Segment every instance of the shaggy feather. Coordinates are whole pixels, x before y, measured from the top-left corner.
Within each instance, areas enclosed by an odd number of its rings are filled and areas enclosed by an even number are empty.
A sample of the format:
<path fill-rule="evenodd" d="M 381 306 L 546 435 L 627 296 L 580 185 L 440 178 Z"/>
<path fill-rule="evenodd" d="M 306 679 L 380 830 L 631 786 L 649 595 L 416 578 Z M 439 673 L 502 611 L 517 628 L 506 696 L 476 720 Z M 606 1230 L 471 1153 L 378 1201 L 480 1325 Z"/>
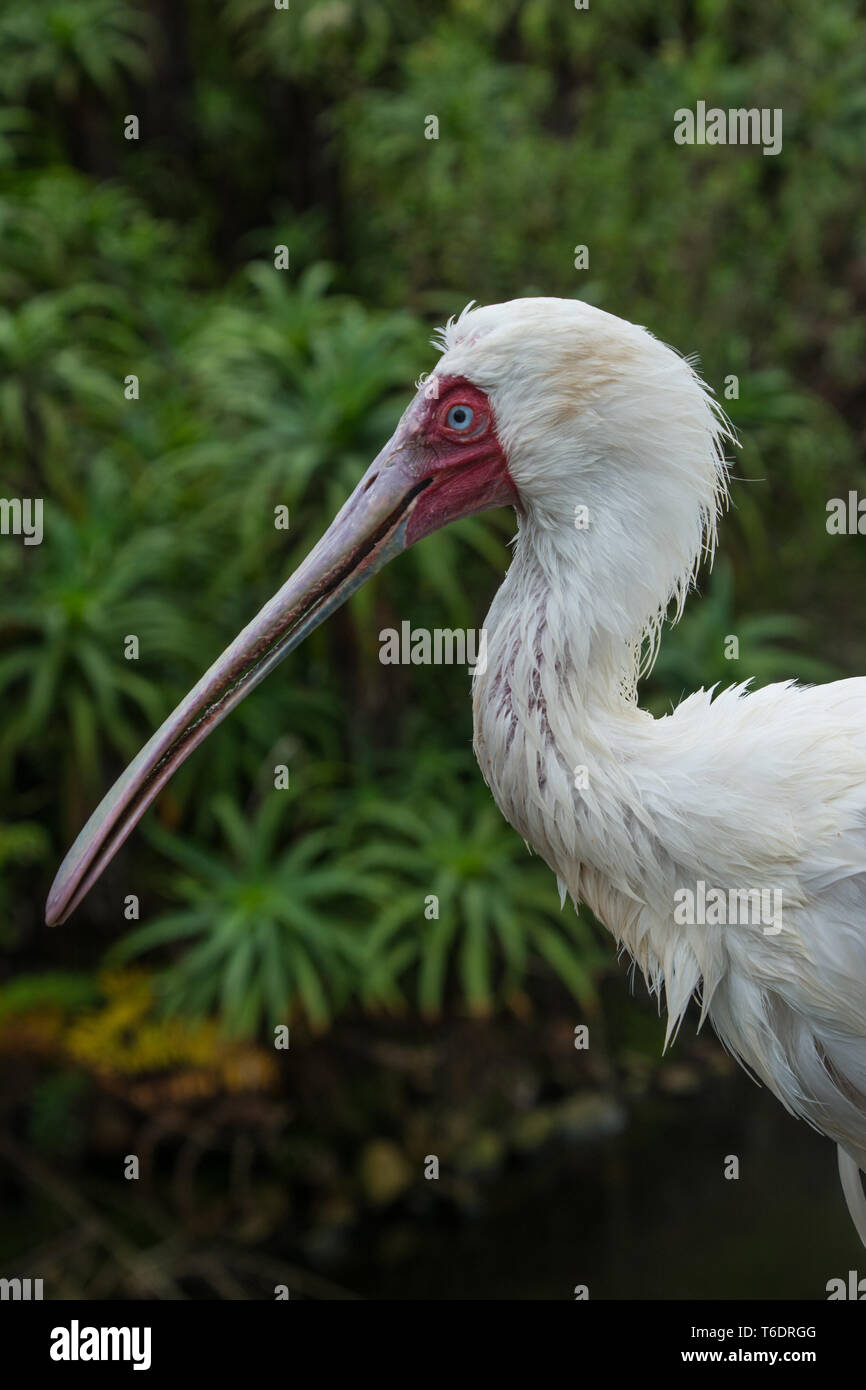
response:
<path fill-rule="evenodd" d="M 467 310 L 440 330 L 438 374 L 468 379 L 488 393 L 520 503 L 518 537 L 511 566 L 487 616 L 488 664 L 473 680 L 475 750 L 483 775 L 506 818 L 547 862 L 576 905 L 584 900 L 640 967 L 651 990 L 666 997 L 670 1043 L 694 995 L 725 1046 L 792 1111 L 834 1139 L 840 1147 L 844 1189 L 862 1236 L 866 1203 L 856 1201 L 851 1169 L 866 1160 L 866 680 L 847 680 L 816 689 L 785 682 L 751 693 L 746 682 L 719 693 L 701 690 L 658 721 L 637 707 L 641 653 L 651 661 L 665 615 L 679 616 L 702 559 L 713 556 L 718 515 L 728 496 L 724 446 L 734 438 L 727 421 L 691 364 L 644 330 L 575 300 L 529 299 Z M 674 917 L 676 891 L 700 882 L 725 892 L 763 889 L 781 892 L 782 931 L 768 935 L 760 925 L 680 925 Z M 588 507 L 588 528 L 575 528 L 575 507 Z"/>

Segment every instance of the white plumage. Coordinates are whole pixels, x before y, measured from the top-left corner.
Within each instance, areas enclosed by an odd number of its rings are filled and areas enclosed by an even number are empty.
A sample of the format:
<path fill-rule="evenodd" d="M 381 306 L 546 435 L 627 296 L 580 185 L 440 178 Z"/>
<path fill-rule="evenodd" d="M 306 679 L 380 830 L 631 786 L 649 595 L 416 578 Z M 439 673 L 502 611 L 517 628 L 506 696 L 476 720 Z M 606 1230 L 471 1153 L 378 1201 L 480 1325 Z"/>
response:
<path fill-rule="evenodd" d="M 838 1142 L 844 1194 L 866 1245 L 866 1204 L 858 1170 L 866 1167 L 866 679 L 807 689 L 786 682 L 750 694 L 744 682 L 716 695 L 700 690 L 664 719 L 652 719 L 636 703 L 640 665 L 652 660 L 665 614 L 679 616 L 700 562 L 712 555 L 718 513 L 727 496 L 726 421 L 689 363 L 641 329 L 575 300 L 528 299 L 466 312 L 440 332 L 440 363 L 327 531 L 302 564 L 189 692 L 105 797 L 63 860 L 49 895 L 45 918 L 58 923 L 74 911 L 174 770 L 260 681 L 363 582 L 407 546 L 457 517 L 510 502 L 520 518 L 513 562 L 487 617 L 487 665 L 474 678 L 475 747 L 482 772 L 505 816 L 555 871 L 562 894 L 588 904 L 639 966 L 667 1009 L 670 1040 L 694 994 L 725 1045 L 789 1108 Z M 773 895 L 773 921 L 678 913 L 680 895 L 703 893 L 746 902 L 752 893 Z"/>
<path fill-rule="evenodd" d="M 724 418 L 689 364 L 647 332 L 579 302 L 537 298 L 467 311 L 443 330 L 437 375 L 466 378 L 488 392 L 522 506 L 513 562 L 486 619 L 489 662 L 474 682 L 475 749 L 482 772 L 504 816 L 547 862 L 576 905 L 585 901 L 639 965 L 650 987 L 666 1000 L 669 1040 L 695 994 L 722 1041 L 787 1107 L 838 1142 L 844 1188 L 859 1233 L 866 1244 L 866 1210 L 857 1167 L 866 1167 L 866 678 L 809 689 L 785 682 L 749 694 L 746 682 L 716 695 L 700 690 L 661 720 L 640 710 L 635 696 L 641 653 L 654 650 L 662 617 L 673 603 L 678 616 L 702 555 L 712 553 L 717 515 L 728 489 L 722 449 L 729 432 Z M 781 893 L 781 931 L 769 934 L 759 925 L 678 925 L 674 895 L 700 882 L 722 891 L 764 889 Z M 577 507 L 588 508 L 586 529 L 574 526 Z"/>

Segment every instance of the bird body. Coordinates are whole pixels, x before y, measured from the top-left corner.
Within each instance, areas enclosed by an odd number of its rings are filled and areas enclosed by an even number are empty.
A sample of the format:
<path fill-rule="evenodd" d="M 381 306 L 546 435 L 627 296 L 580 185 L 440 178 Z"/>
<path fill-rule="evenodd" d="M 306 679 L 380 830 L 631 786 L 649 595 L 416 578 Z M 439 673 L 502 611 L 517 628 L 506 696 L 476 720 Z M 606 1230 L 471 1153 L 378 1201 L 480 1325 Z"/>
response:
<path fill-rule="evenodd" d="M 690 695 L 667 717 L 655 719 L 637 705 L 637 679 L 653 658 L 666 614 L 680 615 L 700 563 L 713 552 L 718 514 L 727 497 L 727 422 L 689 362 L 646 331 L 578 301 L 541 298 L 466 310 L 438 335 L 442 355 L 382 452 L 307 561 L 207 673 L 106 798 L 64 861 L 49 900 L 48 920 L 61 920 L 75 907 L 164 782 L 216 722 L 355 587 L 397 552 L 457 516 L 510 502 L 519 517 L 513 560 L 486 619 L 487 661 L 473 676 L 474 745 L 482 773 L 505 817 L 554 871 L 563 897 L 587 904 L 639 967 L 668 1012 L 667 1042 L 674 1036 L 694 995 L 725 1046 L 793 1112 L 836 1140 L 848 1206 L 866 1245 L 866 1204 L 857 1169 L 866 1167 L 866 679 L 851 679 L 812 689 L 785 682 L 750 693 L 747 683 Z M 772 894 L 773 918 L 704 914 L 692 921 L 679 910 L 686 893 L 740 906 Z"/>
<path fill-rule="evenodd" d="M 621 697 L 582 708 L 563 726 L 559 688 L 569 674 L 567 657 L 538 674 L 531 699 L 512 700 L 507 656 L 494 623 L 488 628 L 488 669 L 474 682 L 475 748 L 481 770 L 504 816 L 549 865 L 576 905 L 585 902 L 639 966 L 651 990 L 667 1003 L 667 1042 L 675 1033 L 693 995 L 726 1047 L 790 1109 L 832 1137 L 866 1169 L 866 960 L 863 778 L 866 774 L 866 726 L 854 724 L 866 705 L 866 680 L 852 680 L 813 690 L 778 684 L 750 694 L 735 686 L 711 699 L 708 691 L 693 695 L 667 717 L 655 720 Z M 782 904 L 779 927 L 755 920 L 676 922 L 677 894 L 700 883 L 729 897 L 770 889 Z M 830 723 L 838 730 L 834 758 L 822 747 Z M 585 786 L 576 787 L 575 769 L 585 770 Z"/>

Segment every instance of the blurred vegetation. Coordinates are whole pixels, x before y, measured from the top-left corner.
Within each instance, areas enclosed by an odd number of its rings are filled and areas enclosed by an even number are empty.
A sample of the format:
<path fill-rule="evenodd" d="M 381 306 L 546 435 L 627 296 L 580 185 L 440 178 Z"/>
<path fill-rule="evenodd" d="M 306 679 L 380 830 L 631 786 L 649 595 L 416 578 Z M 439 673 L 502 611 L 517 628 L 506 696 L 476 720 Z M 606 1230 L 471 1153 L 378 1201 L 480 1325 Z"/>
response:
<path fill-rule="evenodd" d="M 466 304 L 538 293 L 581 297 L 642 324 L 691 355 L 720 397 L 733 373 L 740 396 L 723 401 L 741 438 L 718 562 L 679 628 L 668 632 L 643 697 L 659 713 L 700 684 L 861 673 L 864 548 L 825 532 L 826 499 L 866 487 L 861 447 L 866 429 L 866 18 L 856 0 L 599 4 L 581 12 L 560 1 L 297 0 L 285 11 L 264 0 L 32 0 L 0 12 L 0 475 L 3 495 L 45 498 L 44 544 L 0 544 L 0 952 L 0 1020 L 91 1008 L 106 953 L 119 963 L 148 952 L 150 1027 L 221 1028 L 252 1045 L 278 1019 L 322 1030 L 338 1015 L 528 1014 L 547 989 L 579 1015 L 594 1008 L 607 953 L 584 916 L 560 911 L 555 882 L 493 808 L 472 762 L 467 672 L 379 664 L 378 631 L 406 619 L 429 628 L 479 625 L 508 561 L 509 515 L 469 520 L 425 541 L 355 596 L 192 757 L 72 924 L 49 936 L 40 923 L 45 891 L 62 853 L 103 790 L 219 650 L 302 558 L 381 444 L 431 360 L 430 329 Z M 782 107 L 785 149 L 776 159 L 745 148 L 675 146 L 672 113 L 696 103 Z M 59 1128 L 76 1097 L 63 1073 L 38 1106 L 37 1131 Z M 111 1019 L 95 1013 L 63 1044 L 63 1068 L 85 1063 L 85 1040 L 110 1035 Z M 274 764 L 290 767 L 291 792 L 273 791 Z M 140 895 L 141 920 L 124 917 L 128 893 Z M 590 269 L 574 269 L 575 245 L 589 246 Z M 140 659 L 123 659 L 127 635 L 139 636 Z M 278 505 L 290 508 L 290 531 L 273 526 Z M 289 247 L 289 270 L 274 268 L 275 246 Z M 427 895 L 439 895 L 439 919 L 424 917 Z M 439 117 L 439 139 L 424 139 L 428 115 Z M 139 139 L 124 138 L 128 115 L 139 117 Z"/>
<path fill-rule="evenodd" d="M 341 0 L 277 10 L 257 0 L 172 5 L 40 0 L 0 17 L 0 436 L 4 493 L 45 497 L 45 543 L 2 546 L 0 775 L 5 799 L 3 943 L 12 969 L 45 961 L 34 860 L 47 876 L 101 791 L 217 651 L 307 551 L 392 427 L 418 373 L 430 364 L 429 329 L 465 303 L 538 292 L 581 296 L 647 325 L 701 362 L 718 393 L 733 372 L 741 393 L 724 402 L 743 439 L 719 565 L 680 627 L 667 635 L 644 697 L 659 712 L 695 686 L 738 679 L 825 678 L 856 668 L 861 646 L 849 599 L 864 566 L 853 545 L 826 536 L 824 505 L 863 479 L 866 250 L 861 212 L 866 21 L 852 4 L 751 7 L 712 0 L 663 8 L 633 0 L 611 12 L 573 12 L 551 0 L 490 6 L 465 0 L 439 7 Z M 248 1033 L 295 1010 L 319 1027 L 344 1007 L 441 1010 L 450 996 L 474 1012 L 531 995 L 533 972 L 549 969 L 585 1004 L 600 960 L 587 925 L 559 912 L 554 883 L 499 820 L 471 767 L 466 673 L 380 666 L 376 634 L 405 617 L 432 627 L 479 623 L 507 560 L 508 516 L 470 520 L 426 541 L 362 592 L 193 759 L 161 801 L 147 851 L 140 836 L 71 928 L 117 932 L 126 890 L 142 896 L 145 918 L 114 949 L 120 957 L 161 946 L 165 1000 Z M 753 92 L 784 111 L 784 152 L 773 160 L 739 148 L 679 148 L 671 138 L 673 110 L 698 99 L 744 104 Z M 275 761 L 292 766 L 293 794 L 269 791 Z M 416 773 L 417 749 L 444 769 L 434 781 Z M 590 246 L 590 271 L 573 269 L 576 243 Z M 139 636 L 140 660 L 123 659 L 126 635 Z M 276 506 L 290 508 L 290 531 L 274 529 Z M 429 893 L 440 895 L 439 921 L 424 918 Z M 289 271 L 273 266 L 278 244 L 290 248 Z M 128 114 L 139 116 L 139 139 L 123 138 Z M 423 138 L 429 114 L 439 117 L 439 139 Z"/>

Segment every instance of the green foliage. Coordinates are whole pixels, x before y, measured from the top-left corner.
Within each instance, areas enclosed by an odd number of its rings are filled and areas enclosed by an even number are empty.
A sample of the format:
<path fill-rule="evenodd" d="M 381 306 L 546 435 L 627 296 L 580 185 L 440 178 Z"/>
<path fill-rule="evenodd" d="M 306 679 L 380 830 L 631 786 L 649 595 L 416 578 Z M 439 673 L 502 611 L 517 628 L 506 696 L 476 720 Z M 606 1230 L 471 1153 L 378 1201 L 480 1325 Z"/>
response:
<path fill-rule="evenodd" d="M 28 1137 L 35 1148 L 56 1156 L 71 1158 L 78 1155 L 86 1140 L 86 1131 L 80 1102 L 87 1087 L 87 1079 L 79 1071 L 64 1071 L 41 1079 L 34 1086 L 29 1100 Z"/>
<path fill-rule="evenodd" d="M 20 884 L 27 879 L 32 882 L 33 866 L 48 861 L 51 853 L 50 838 L 42 825 L 30 820 L 21 820 L 11 824 L 0 824 L 0 948 L 15 945 L 18 939 L 20 925 L 26 925 L 29 915 L 26 911 L 22 912 Z"/>
<path fill-rule="evenodd" d="M 663 646 L 645 695 L 659 712 L 699 685 L 862 672 L 863 545 L 826 533 L 826 500 L 866 486 L 862 455 L 866 393 L 862 202 L 866 20 L 854 0 L 621 4 L 578 12 L 560 0 L 452 0 L 433 8 L 406 0 L 330 0 L 278 10 L 257 0 L 183 0 L 161 7 L 96 0 L 36 0 L 0 14 L 0 489 L 45 500 L 45 541 L 38 548 L 0 537 L 0 762 L 5 824 L 0 836 L 0 947 L 28 954 L 36 991 L 56 942 L 41 932 L 40 908 L 50 871 L 111 776 L 310 547 L 392 429 L 418 375 L 431 366 L 430 328 L 467 303 L 534 293 L 577 295 L 643 324 L 685 352 L 694 352 L 741 435 L 717 567 Z M 423 542 L 359 593 L 192 757 L 159 804 L 163 825 L 130 843 L 148 918 L 120 941 L 120 955 L 165 946 L 164 1000 L 177 1009 L 218 1011 L 242 1032 L 296 1010 L 320 1027 L 342 1007 L 488 1010 L 553 977 L 586 1007 L 600 964 L 587 923 L 558 906 L 552 877 L 497 816 L 470 761 L 467 673 L 381 666 L 377 633 L 406 619 L 428 627 L 477 626 L 508 562 L 509 515 L 471 519 Z M 784 108 L 784 152 L 774 159 L 746 149 L 675 146 L 672 114 L 695 101 Z M 276 761 L 290 763 L 300 799 L 269 791 Z M 123 139 L 127 113 L 141 114 L 141 140 Z M 574 270 L 575 245 L 590 247 L 590 271 Z M 290 247 L 290 271 L 274 269 L 275 245 Z M 278 504 L 291 508 L 289 533 L 273 528 Z M 139 637 L 140 660 L 124 660 L 126 635 Z M 439 919 L 423 916 L 428 895 L 439 896 Z M 739 660 L 726 659 L 727 636 L 739 637 Z M 94 898 L 81 917 L 115 911 Z M 123 392 L 129 374 L 139 377 L 138 400 Z M 183 873 L 160 878 L 165 857 Z M 424 139 L 431 114 L 440 138 Z"/>
<path fill-rule="evenodd" d="M 35 469 L 40 468 L 61 492 L 64 487 L 60 461 L 68 456 L 72 432 L 80 419 L 107 430 L 118 419 L 120 393 L 105 368 L 97 364 L 92 353 L 93 340 L 102 336 L 104 346 L 110 348 L 107 337 L 124 335 L 123 325 L 113 323 L 105 313 L 118 310 L 109 292 L 101 292 L 94 287 L 82 286 L 32 297 L 13 311 L 0 309 L 0 441 L 8 464 L 18 457 Z"/>
<path fill-rule="evenodd" d="M 488 800 L 460 782 L 461 796 L 449 806 L 454 782 L 421 766 L 401 785 L 359 787 L 350 800 L 333 788 L 311 786 L 293 798 L 286 790 L 266 797 L 254 814 L 241 811 L 232 799 L 219 797 L 214 810 L 228 852 L 212 853 L 187 839 L 152 829 L 151 842 L 185 871 L 165 885 L 166 894 L 183 904 L 127 934 L 111 951 L 110 963 L 123 962 L 158 947 L 181 948 L 159 978 L 159 993 L 166 1009 L 201 1016 L 215 1009 L 229 1031 L 247 1035 L 301 1013 L 315 1029 L 328 1024 L 334 1012 L 355 998 L 369 1009 L 402 1010 L 409 993 L 426 1016 L 440 1012 L 452 992 L 471 1013 L 482 1014 L 526 991 L 543 962 L 585 1008 L 594 1005 L 594 976 L 604 960 L 590 926 L 569 907 L 561 911 L 553 878 L 514 835 Z M 424 909 L 435 898 L 433 915 Z"/>
<path fill-rule="evenodd" d="M 108 456 L 95 459 L 78 499 L 82 514 L 73 516 L 48 502 L 44 523 L 48 539 L 26 561 L 28 582 L 20 598 L 6 594 L 3 619 L 15 638 L 0 657 L 0 690 L 11 711 L 0 732 L 0 767 L 8 779 L 17 762 L 32 755 L 50 767 L 67 793 L 69 815 L 74 821 L 82 811 L 80 789 L 91 797 L 102 781 L 103 756 L 110 748 L 125 759 L 135 754 L 142 730 L 165 714 L 165 698 L 156 678 L 166 658 L 184 664 L 196 639 L 181 610 L 159 595 L 177 557 L 171 531 L 155 526 L 137 527 L 128 488 Z M 21 551 L 0 551 L 0 573 L 22 570 Z M 124 658 L 126 636 L 137 635 L 146 655 L 143 663 Z"/>
<path fill-rule="evenodd" d="M 378 447 L 398 409 L 398 388 L 405 396 L 407 359 L 420 337 L 417 324 L 404 314 L 376 314 L 349 297 L 325 294 L 332 277 L 325 266 L 312 267 L 292 285 L 270 265 L 256 262 L 243 273 L 236 291 L 202 320 L 183 349 L 193 388 L 212 425 L 207 442 L 184 451 L 178 462 L 183 476 L 218 475 L 220 486 L 205 520 L 239 526 L 241 547 L 259 550 L 263 520 L 278 502 L 290 506 L 294 528 L 305 530 L 339 506 Z"/>
<path fill-rule="evenodd" d="M 677 628 L 665 637 L 652 673 L 652 687 L 661 687 L 665 695 L 651 693 L 646 704 L 660 714 L 670 709 L 669 692 L 676 692 L 674 702 L 700 687 L 729 686 L 743 679 L 753 679 L 755 686 L 795 678 L 805 683 L 832 680 L 840 675 L 839 669 L 829 662 L 809 655 L 805 649 L 809 624 L 790 614 L 760 613 L 737 619 L 735 612 L 733 572 L 723 560 L 714 569 L 711 580 L 699 602 L 693 603 Z M 737 656 L 727 653 L 733 638 L 737 644 Z M 800 650 L 790 644 L 800 642 Z"/>
<path fill-rule="evenodd" d="M 47 1008 L 72 1013 L 94 1003 L 99 995 L 99 989 L 93 978 L 88 974 L 58 971 L 24 976 L 8 982 L 0 988 L 0 1022 L 14 1015 Z"/>
<path fill-rule="evenodd" d="M 14 101 L 47 93 L 64 103 L 79 97 L 87 84 L 102 95 L 119 100 L 130 78 L 145 79 L 151 70 L 144 41 L 149 31 L 145 15 L 134 6 L 119 6 L 111 0 L 34 0 L 26 6 L 9 9 L 0 19 L 0 91 Z"/>
<path fill-rule="evenodd" d="M 352 942 L 343 904 L 375 900 L 382 887 L 345 853 L 334 853 L 333 839 L 325 829 L 307 833 L 285 849 L 277 845 L 287 802 L 285 792 L 268 797 L 254 816 L 245 815 L 234 802 L 222 797 L 215 810 L 230 856 L 210 852 L 180 837 L 153 831 L 157 846 L 185 870 L 170 890 L 186 905 L 132 932 L 115 948 L 111 959 L 121 962 L 167 942 L 195 941 L 163 975 L 162 992 L 166 1008 L 201 1016 L 216 1008 L 229 1032 L 252 1033 L 264 1022 L 284 1023 L 299 1005 L 313 1028 L 327 1024 L 336 1003 L 344 1003 L 350 983 L 347 972 Z"/>
<path fill-rule="evenodd" d="M 450 974 L 454 974 L 460 995 L 471 1013 L 487 1014 L 498 1000 L 507 1000 L 526 988 L 543 960 L 583 1007 L 594 1003 L 594 974 L 604 959 L 586 919 L 575 916 L 572 906 L 561 909 L 553 877 L 544 865 L 533 859 L 490 801 L 462 790 L 456 798 L 444 778 L 438 785 L 417 793 L 410 782 L 391 800 L 373 797 L 360 804 L 356 832 L 365 842 L 360 862 L 386 875 L 385 903 L 363 939 L 362 994 L 365 1004 L 394 1004 L 403 998 L 402 981 L 408 970 L 414 974 L 418 1007 L 428 1017 L 442 1011 Z"/>

